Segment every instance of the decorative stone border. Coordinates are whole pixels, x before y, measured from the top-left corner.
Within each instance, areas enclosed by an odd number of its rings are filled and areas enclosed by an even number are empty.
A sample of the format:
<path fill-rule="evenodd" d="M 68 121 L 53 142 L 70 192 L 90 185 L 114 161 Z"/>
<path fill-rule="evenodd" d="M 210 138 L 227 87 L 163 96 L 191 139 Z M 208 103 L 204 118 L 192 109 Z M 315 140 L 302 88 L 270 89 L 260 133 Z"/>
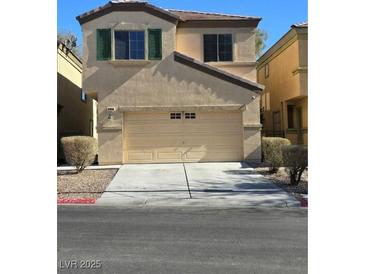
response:
<path fill-rule="evenodd" d="M 96 200 L 97 199 L 91 198 L 63 198 L 61 199 L 57 199 L 57 204 L 95 204 Z"/>

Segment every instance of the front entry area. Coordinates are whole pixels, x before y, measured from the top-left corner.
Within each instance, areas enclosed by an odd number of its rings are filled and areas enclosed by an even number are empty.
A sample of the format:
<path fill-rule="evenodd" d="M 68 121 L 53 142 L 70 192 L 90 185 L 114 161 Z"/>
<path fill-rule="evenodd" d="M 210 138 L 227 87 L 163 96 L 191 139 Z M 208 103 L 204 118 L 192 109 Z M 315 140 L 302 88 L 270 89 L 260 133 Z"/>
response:
<path fill-rule="evenodd" d="M 188 162 L 242 161 L 243 159 L 243 144 L 242 111 L 214 112 L 196 112 L 192 111 L 178 112 L 128 112 L 124 113 L 123 151 L 123 157 L 124 163 L 165 163 Z"/>

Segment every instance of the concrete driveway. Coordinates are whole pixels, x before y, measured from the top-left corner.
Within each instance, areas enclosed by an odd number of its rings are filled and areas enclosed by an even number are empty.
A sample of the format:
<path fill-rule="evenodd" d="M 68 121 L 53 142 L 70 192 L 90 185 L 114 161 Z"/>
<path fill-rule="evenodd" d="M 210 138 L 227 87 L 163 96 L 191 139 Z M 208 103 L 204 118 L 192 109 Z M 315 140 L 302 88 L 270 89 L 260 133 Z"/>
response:
<path fill-rule="evenodd" d="M 257 173 L 245 163 L 235 162 L 228 163 L 185 163 L 185 171 L 183 164 L 134 164 L 123 165 L 119 170 L 101 198 L 97 200 L 96 204 L 103 205 L 125 205 L 158 206 L 215 206 L 220 207 L 253 206 L 277 206 L 281 207 L 292 206 L 299 206 L 299 202 L 261 175 Z M 190 187 L 192 198 L 190 198 L 187 181 Z"/>

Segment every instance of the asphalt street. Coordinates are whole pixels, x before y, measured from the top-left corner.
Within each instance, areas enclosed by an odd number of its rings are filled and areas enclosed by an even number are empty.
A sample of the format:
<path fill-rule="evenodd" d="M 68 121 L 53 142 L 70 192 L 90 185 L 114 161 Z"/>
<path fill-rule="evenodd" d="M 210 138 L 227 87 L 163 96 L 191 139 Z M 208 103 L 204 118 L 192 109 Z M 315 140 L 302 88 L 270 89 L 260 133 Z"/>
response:
<path fill-rule="evenodd" d="M 230 209 L 165 207 L 133 208 L 90 206 L 58 206 L 58 273 L 164 273 L 168 274 L 179 273 L 235 273 L 264 274 L 268 273 L 289 274 L 307 273 L 307 210 L 299 208 L 248 208 Z"/>

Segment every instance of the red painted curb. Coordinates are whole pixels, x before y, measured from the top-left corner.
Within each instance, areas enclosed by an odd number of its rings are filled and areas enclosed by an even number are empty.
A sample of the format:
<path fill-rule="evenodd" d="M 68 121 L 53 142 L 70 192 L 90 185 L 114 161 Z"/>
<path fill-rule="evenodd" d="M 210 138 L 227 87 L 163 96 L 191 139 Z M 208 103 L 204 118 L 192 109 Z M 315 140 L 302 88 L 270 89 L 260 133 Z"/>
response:
<path fill-rule="evenodd" d="M 64 198 L 60 199 L 57 199 L 57 204 L 95 204 L 96 199 L 90 198 Z"/>
<path fill-rule="evenodd" d="M 301 207 L 308 207 L 308 200 L 304 198 L 302 198 L 300 202 L 301 203 Z"/>

